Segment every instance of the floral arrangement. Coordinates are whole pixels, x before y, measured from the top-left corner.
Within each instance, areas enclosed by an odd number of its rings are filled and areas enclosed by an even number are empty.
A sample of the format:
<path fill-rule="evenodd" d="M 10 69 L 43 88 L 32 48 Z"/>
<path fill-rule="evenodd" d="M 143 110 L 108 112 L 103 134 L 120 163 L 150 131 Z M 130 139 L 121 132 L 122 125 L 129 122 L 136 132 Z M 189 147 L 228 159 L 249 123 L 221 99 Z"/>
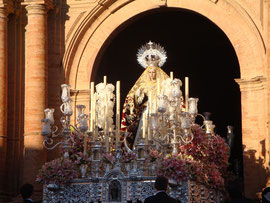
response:
<path fill-rule="evenodd" d="M 114 165 L 115 161 L 116 161 L 115 158 L 114 153 L 110 152 L 112 153 L 104 153 L 103 156 L 102 161 L 109 164 Z"/>
<path fill-rule="evenodd" d="M 79 154 L 74 154 L 75 159 L 74 162 L 75 164 L 79 165 L 79 166 L 84 164 L 89 165 L 91 163 L 91 159 L 88 154 L 85 154 L 81 152 L 77 153 Z"/>
<path fill-rule="evenodd" d="M 151 149 L 147 151 L 146 160 L 147 163 L 150 163 L 155 162 L 159 157 L 160 159 L 161 154 L 156 150 L 155 149 Z"/>
<path fill-rule="evenodd" d="M 146 164 L 154 163 L 157 170 L 157 174 L 162 174 L 177 182 L 189 180 L 196 181 L 210 187 L 214 188 L 223 189 L 224 187 L 224 179 L 227 173 L 229 153 L 229 148 L 225 141 L 218 135 L 208 135 L 199 125 L 195 124 L 192 128 L 194 139 L 190 143 L 179 146 L 177 154 L 169 154 L 165 155 L 155 149 L 149 149 L 146 153 Z M 90 165 L 90 160 L 89 155 L 83 153 L 83 136 L 78 135 L 76 132 L 73 132 L 69 141 L 72 147 L 69 150 L 69 159 L 59 158 L 44 164 L 38 174 L 37 181 L 44 184 L 48 184 L 53 183 L 61 185 L 67 184 L 73 179 L 79 177 L 79 169 L 82 164 Z M 99 167 L 104 171 L 105 164 L 114 165 L 116 161 L 115 154 L 113 150 L 108 153 L 104 153 Z M 129 163 L 134 160 L 136 160 L 136 154 L 133 153 L 123 152 L 121 163 Z"/>
<path fill-rule="evenodd" d="M 61 157 L 61 158 L 56 159 L 49 162 L 45 163 L 39 171 L 37 177 L 36 181 L 43 184 L 51 184 L 64 185 L 69 183 L 72 179 L 77 178 L 79 177 L 79 173 L 78 168 L 73 162 L 72 160 Z"/>
<path fill-rule="evenodd" d="M 90 158 L 88 154 L 83 154 L 83 136 L 81 136 L 75 132 L 72 132 L 69 141 L 69 143 L 72 147 L 68 150 L 69 156 L 68 160 L 63 157 L 64 151 L 65 150 L 61 149 L 61 157 L 53 160 L 49 162 L 45 163 L 39 171 L 37 175 L 36 181 L 43 184 L 51 184 L 51 183 L 59 185 L 64 185 L 69 183 L 72 179 L 80 177 L 79 176 L 79 169 L 82 164 L 86 164 L 89 165 L 90 163 Z"/>
<path fill-rule="evenodd" d="M 89 165 L 90 163 L 90 157 L 88 153 L 86 154 L 83 153 L 84 149 L 84 137 L 79 135 L 78 134 L 73 132 L 70 137 L 69 143 L 72 147 L 70 148 L 68 152 L 69 152 L 69 158 L 76 164 L 80 166 L 80 165 L 85 164 Z M 63 154 L 63 151 L 62 152 Z"/>
<path fill-rule="evenodd" d="M 130 163 L 132 161 L 136 159 L 136 154 L 132 152 L 130 153 L 129 153 L 125 151 L 123 154 L 122 161 L 122 162 L 126 163 Z"/>
<path fill-rule="evenodd" d="M 229 148 L 225 141 L 218 135 L 207 135 L 202 129 L 199 125 L 194 125 L 192 129 L 194 133 L 194 138 L 192 142 L 188 144 L 179 146 L 179 154 L 169 154 L 164 157 L 157 155 L 157 152 L 151 151 L 149 153 L 150 160 L 154 160 L 158 159 L 158 173 L 166 176 L 177 181 L 184 181 L 190 179 L 211 187 L 214 188 L 224 189 L 224 179 L 228 165 L 229 152 Z M 151 159 L 152 156 L 155 159 Z"/>

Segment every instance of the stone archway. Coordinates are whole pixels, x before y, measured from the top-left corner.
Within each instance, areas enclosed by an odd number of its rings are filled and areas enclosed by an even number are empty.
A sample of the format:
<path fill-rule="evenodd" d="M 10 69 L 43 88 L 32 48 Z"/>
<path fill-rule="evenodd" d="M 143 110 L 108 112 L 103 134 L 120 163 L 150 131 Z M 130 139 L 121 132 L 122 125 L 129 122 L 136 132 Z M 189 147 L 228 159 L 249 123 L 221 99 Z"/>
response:
<path fill-rule="evenodd" d="M 67 42 L 67 50 L 63 60 L 66 73 L 66 81 L 70 84 L 73 89 L 80 90 L 88 89 L 90 86 L 90 81 L 93 71 L 93 65 L 106 40 L 113 32 L 117 28 L 133 17 L 139 14 L 153 9 L 157 9 L 161 7 L 182 8 L 191 10 L 205 16 L 222 29 L 232 43 L 238 58 L 241 72 L 241 79 L 236 79 L 240 86 L 242 94 L 242 121 L 243 143 L 245 146 L 245 151 L 254 150 L 256 151 L 253 158 L 250 154 L 246 154 L 248 158 L 245 162 L 245 184 L 246 194 L 250 197 L 255 197 L 255 192 L 260 191 L 264 184 L 265 175 L 258 178 L 249 178 L 254 174 L 261 173 L 259 168 L 254 169 L 255 162 L 262 158 L 267 162 L 268 155 L 261 156 L 263 150 L 259 142 L 263 140 L 267 143 L 268 139 L 266 124 L 267 120 L 268 108 L 266 84 L 265 45 L 258 28 L 243 8 L 239 6 L 236 1 L 190 0 L 184 0 L 180 1 L 170 0 L 165 1 L 159 0 L 146 1 L 142 0 L 130 1 L 107 1 L 103 4 L 98 4 L 95 9 L 90 11 L 77 21 L 71 33 L 71 36 Z M 254 161 L 249 162 L 252 157 Z M 266 151 L 268 151 L 267 144 Z"/>

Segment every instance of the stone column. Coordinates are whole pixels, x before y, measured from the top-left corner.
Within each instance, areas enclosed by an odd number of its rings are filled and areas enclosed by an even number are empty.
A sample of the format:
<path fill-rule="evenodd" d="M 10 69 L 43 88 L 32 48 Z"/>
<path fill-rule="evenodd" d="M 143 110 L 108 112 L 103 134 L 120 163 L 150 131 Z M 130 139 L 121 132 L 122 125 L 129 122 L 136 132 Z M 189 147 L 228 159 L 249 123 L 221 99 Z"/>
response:
<path fill-rule="evenodd" d="M 253 199 L 257 198 L 257 194 L 263 190 L 261 189 L 265 186 L 266 180 L 267 170 L 268 164 L 266 161 L 269 155 L 265 152 L 270 148 L 264 144 L 267 142 L 267 114 L 267 100 L 266 77 L 260 76 L 254 78 L 248 79 L 236 79 L 236 82 L 239 84 L 241 92 L 242 118 L 242 134 L 243 154 L 244 176 L 244 182 L 245 196 Z"/>
<path fill-rule="evenodd" d="M 47 63 L 47 20 L 48 2 L 38 1 L 38 3 L 25 2 L 28 22 L 26 27 L 25 44 L 26 49 L 25 52 L 26 59 L 25 60 L 25 109 L 24 132 L 24 166 L 23 181 L 26 182 L 35 183 L 36 174 L 46 160 L 46 150 L 44 149 L 42 144 L 43 140 L 41 133 L 41 121 L 44 117 L 44 109 L 47 108 L 47 74 L 48 70 Z"/>
<path fill-rule="evenodd" d="M 6 166 L 5 164 L 7 152 L 7 93 L 8 87 L 7 62 L 8 58 L 7 57 L 7 23 L 8 19 L 7 17 L 8 13 L 5 7 L 0 7 L 0 182 L 2 182 L 4 177 Z M 0 190 L 3 190 L 2 186 Z"/>
<path fill-rule="evenodd" d="M 6 201 L 5 196 L 7 190 L 6 187 L 6 176 L 7 168 L 6 164 L 7 154 L 7 119 L 8 97 L 8 13 L 14 12 L 13 1 L 0 0 L 0 201 Z"/>

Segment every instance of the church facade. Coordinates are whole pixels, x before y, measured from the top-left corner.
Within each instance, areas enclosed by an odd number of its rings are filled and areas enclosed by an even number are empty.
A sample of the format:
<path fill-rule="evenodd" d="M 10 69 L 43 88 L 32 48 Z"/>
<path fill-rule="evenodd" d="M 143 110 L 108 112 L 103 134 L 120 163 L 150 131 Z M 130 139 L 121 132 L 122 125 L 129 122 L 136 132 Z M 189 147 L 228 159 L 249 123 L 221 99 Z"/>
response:
<path fill-rule="evenodd" d="M 0 9 L 0 185 L 0 200 L 17 196 L 20 185 L 26 182 L 35 183 L 35 175 L 44 162 L 54 157 L 54 152 L 48 152 L 43 147 L 43 137 L 41 133 L 41 121 L 44 117 L 44 109 L 48 107 L 57 108 L 60 104 L 60 87 L 62 83 L 71 84 L 73 103 L 85 104 L 88 109 L 90 100 L 89 93 L 90 83 L 94 78 L 98 67 L 94 66 L 100 61 L 98 54 L 106 49 L 106 44 L 118 28 L 125 24 L 133 23 L 131 19 L 143 13 L 147 15 L 148 11 L 171 8 L 178 9 L 186 9 L 204 16 L 214 23 L 226 34 L 234 49 L 238 59 L 240 70 L 240 78 L 234 78 L 241 92 L 242 134 L 243 152 L 244 182 L 245 195 L 250 198 L 257 198 L 258 193 L 266 186 L 269 179 L 270 117 L 270 84 L 268 80 L 270 75 L 269 56 L 269 26 L 270 2 L 266 0 L 146 0 L 7 0 L 1 0 Z M 56 118 L 61 116 L 56 112 Z"/>

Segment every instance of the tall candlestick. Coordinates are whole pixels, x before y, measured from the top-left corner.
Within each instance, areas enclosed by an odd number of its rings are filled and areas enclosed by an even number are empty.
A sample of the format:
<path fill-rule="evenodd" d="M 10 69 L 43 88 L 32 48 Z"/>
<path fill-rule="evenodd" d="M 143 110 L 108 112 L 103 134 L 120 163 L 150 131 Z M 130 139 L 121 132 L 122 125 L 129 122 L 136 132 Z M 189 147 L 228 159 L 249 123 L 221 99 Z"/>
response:
<path fill-rule="evenodd" d="M 187 77 L 185 77 L 185 111 L 188 112 L 188 106 L 189 92 L 189 78 Z"/>
<path fill-rule="evenodd" d="M 150 91 L 149 96 L 149 112 L 151 115 L 152 111 L 152 91 Z"/>
<path fill-rule="evenodd" d="M 91 109 L 90 126 L 90 131 L 93 132 L 93 127 L 94 113 L 94 108 L 93 110 L 94 102 L 94 82 L 91 82 L 90 91 L 91 91 L 90 93 L 91 99 L 90 97 L 91 101 L 90 105 Z"/>
<path fill-rule="evenodd" d="M 109 152 L 109 140 L 108 125 L 108 121 L 106 118 L 105 125 L 105 131 L 104 129 L 105 137 L 105 142 L 106 152 Z"/>
<path fill-rule="evenodd" d="M 143 129 L 142 138 L 144 139 L 145 138 L 146 130 L 146 113 L 143 113 Z"/>
<path fill-rule="evenodd" d="M 160 95 L 160 79 L 158 77 L 157 82 L 157 95 Z"/>
<path fill-rule="evenodd" d="M 104 84 L 107 85 L 107 76 L 104 76 Z"/>
<path fill-rule="evenodd" d="M 107 117 L 108 113 L 108 100 L 107 93 L 106 91 L 105 98 L 105 107 L 104 105 L 105 110 L 104 113 L 105 111 L 104 118 L 104 127 L 103 131 L 104 129 L 105 143 L 106 151 L 109 152 L 109 140 L 108 125 L 108 121 Z M 105 75 L 104 78 L 104 82 L 106 85 L 105 81 L 106 83 L 105 79 Z"/>
<path fill-rule="evenodd" d="M 84 150 L 83 154 L 86 155 L 87 145 L 87 134 L 85 133 L 83 134 L 84 138 Z"/>
<path fill-rule="evenodd" d="M 116 86 L 116 146 L 118 146 L 120 135 L 120 81 L 117 81 Z"/>
<path fill-rule="evenodd" d="M 173 80 L 173 72 L 170 72 L 170 79 Z"/>
<path fill-rule="evenodd" d="M 93 103 L 93 123 L 94 137 L 94 141 L 98 140 L 98 134 L 96 130 L 96 119 L 97 121 L 96 116 L 97 116 L 95 112 L 96 110 L 96 94 L 94 94 Z"/>
<path fill-rule="evenodd" d="M 149 120 L 150 116 L 150 113 L 148 112 L 146 116 L 146 121 L 147 125 L 146 126 L 147 132 L 145 138 L 145 145 L 148 145 L 148 141 L 150 134 L 150 124 L 149 126 L 150 121 L 149 123 L 150 119 Z"/>

